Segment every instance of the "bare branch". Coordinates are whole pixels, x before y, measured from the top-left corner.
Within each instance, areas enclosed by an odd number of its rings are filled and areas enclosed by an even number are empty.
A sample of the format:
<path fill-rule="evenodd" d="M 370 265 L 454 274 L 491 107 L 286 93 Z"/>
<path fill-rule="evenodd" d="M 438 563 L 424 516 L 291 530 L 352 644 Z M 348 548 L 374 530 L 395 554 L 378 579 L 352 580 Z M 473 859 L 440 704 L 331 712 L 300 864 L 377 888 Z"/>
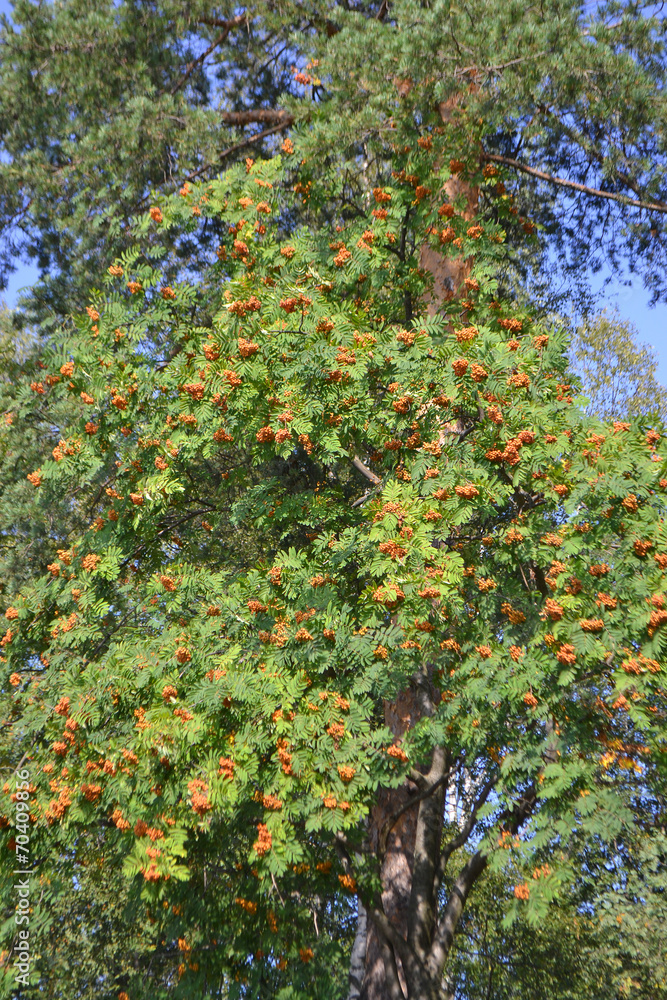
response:
<path fill-rule="evenodd" d="M 283 124 L 284 128 L 294 123 L 294 116 L 284 110 L 276 109 L 249 109 L 249 110 L 237 112 L 223 112 L 221 115 L 222 122 L 229 125 L 233 125 L 242 126 L 253 123 L 276 124 Z"/>
<path fill-rule="evenodd" d="M 184 180 L 191 181 L 207 171 L 216 167 L 220 161 L 233 153 L 246 146 L 260 141 L 265 138 L 288 127 L 289 122 L 285 121 L 277 125 L 248 137 L 222 151 L 220 154 L 218 163 L 208 163 L 189 174 Z"/>
<path fill-rule="evenodd" d="M 360 472 L 375 485 L 379 485 L 383 480 L 374 473 L 355 455 L 352 460 L 352 463 L 356 469 Z"/>
<path fill-rule="evenodd" d="M 603 191 L 577 182 L 557 177 L 506 156 L 484 152 L 483 159 L 487 161 L 503 164 L 530 175 L 558 186 L 573 190 L 579 191 L 590 196 L 614 201 L 626 205 L 660 213 L 667 214 L 667 204 L 660 202 L 649 202 L 633 198 L 617 193 Z"/>
<path fill-rule="evenodd" d="M 209 26 L 225 28 L 230 24 L 229 20 L 223 18 L 209 17 L 199 17 L 196 23 Z M 246 14 L 240 15 L 236 18 L 230 20 L 240 23 L 246 21 Z M 235 26 L 233 23 L 231 27 Z"/>
<path fill-rule="evenodd" d="M 429 974 L 433 980 L 437 980 L 441 974 L 451 947 L 455 931 L 469 894 L 475 882 L 484 870 L 487 864 L 487 857 L 477 851 L 468 861 L 461 871 L 454 884 L 435 936 L 426 965 Z"/>

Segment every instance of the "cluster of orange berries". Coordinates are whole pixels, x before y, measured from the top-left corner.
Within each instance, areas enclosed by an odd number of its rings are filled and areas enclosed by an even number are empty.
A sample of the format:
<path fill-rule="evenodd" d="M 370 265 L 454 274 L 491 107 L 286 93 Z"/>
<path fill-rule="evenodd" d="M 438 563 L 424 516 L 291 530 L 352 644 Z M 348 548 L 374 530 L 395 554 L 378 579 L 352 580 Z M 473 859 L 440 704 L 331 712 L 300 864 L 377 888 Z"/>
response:
<path fill-rule="evenodd" d="M 579 625 L 584 632 L 595 633 L 602 631 L 604 627 L 604 623 L 602 619 L 598 618 L 591 619 L 581 619 Z"/>
<path fill-rule="evenodd" d="M 48 823 L 53 823 L 61 819 L 72 802 L 71 791 L 66 785 L 60 791 L 57 799 L 52 800 L 48 805 L 45 814 Z"/>
<path fill-rule="evenodd" d="M 252 357 L 252 356 L 259 351 L 259 344 L 251 340 L 239 336 L 238 341 L 238 346 L 239 354 L 244 358 Z"/>
<path fill-rule="evenodd" d="M 259 823 L 257 828 L 258 830 L 258 838 L 253 845 L 253 849 L 257 855 L 261 857 L 271 849 L 272 845 L 272 835 L 265 824 Z"/>
<path fill-rule="evenodd" d="M 208 798 L 208 783 L 201 779 L 192 779 L 188 784 L 188 788 L 191 798 L 191 803 L 193 811 L 200 816 L 204 816 L 206 812 L 212 809 L 212 804 Z"/>
<path fill-rule="evenodd" d="M 288 775 L 292 775 L 292 755 L 287 748 L 289 743 L 284 739 L 279 739 L 277 743 L 277 755 L 282 767 L 283 772 Z"/>
<path fill-rule="evenodd" d="M 352 256 L 351 252 L 342 244 L 336 255 L 333 259 L 333 262 L 336 267 L 341 268 L 345 266 Z"/>
<path fill-rule="evenodd" d="M 345 890 L 351 893 L 356 893 L 357 889 L 357 884 L 355 879 L 349 874 L 345 873 L 346 874 L 339 874 L 338 878 L 341 885 Z"/>
<path fill-rule="evenodd" d="M 564 665 L 571 666 L 576 662 L 576 654 L 573 644 L 565 643 L 560 646 L 556 657 L 559 662 Z"/>
<path fill-rule="evenodd" d="M 241 300 L 233 301 L 228 305 L 228 310 L 231 314 L 236 315 L 243 319 L 248 312 L 259 311 L 261 308 L 261 302 L 255 295 L 251 295 L 247 300 Z"/>
<path fill-rule="evenodd" d="M 255 915 L 258 907 L 256 902 L 247 900 L 241 897 L 237 897 L 235 900 L 235 903 L 251 915 Z"/>
<path fill-rule="evenodd" d="M 595 577 L 599 577 L 605 575 L 610 572 L 611 567 L 605 563 L 599 564 L 592 564 L 588 569 L 589 574 Z"/>
<path fill-rule="evenodd" d="M 131 825 L 129 821 L 125 819 L 120 808 L 115 808 L 111 816 L 111 821 L 115 824 L 117 828 L 123 832 L 128 831 Z"/>

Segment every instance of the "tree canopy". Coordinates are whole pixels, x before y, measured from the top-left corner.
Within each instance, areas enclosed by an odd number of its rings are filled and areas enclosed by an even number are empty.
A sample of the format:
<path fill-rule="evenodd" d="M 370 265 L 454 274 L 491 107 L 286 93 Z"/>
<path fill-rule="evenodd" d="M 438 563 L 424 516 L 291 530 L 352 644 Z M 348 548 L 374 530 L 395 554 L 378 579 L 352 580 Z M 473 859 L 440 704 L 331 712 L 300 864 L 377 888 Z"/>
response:
<path fill-rule="evenodd" d="M 231 161 L 271 151 L 294 120 L 303 123 L 319 156 L 337 162 L 346 179 L 345 206 L 354 213 L 363 175 L 389 167 L 392 121 L 427 121 L 436 106 L 465 96 L 469 113 L 485 120 L 484 156 L 509 167 L 506 179 L 518 220 L 529 215 L 573 279 L 604 259 L 639 272 L 656 297 L 664 294 L 665 149 L 665 22 L 653 3 L 621 2 L 590 4 L 564 0 L 536 4 L 441 0 L 312 4 L 306 0 L 239 4 L 166 0 L 157 2 L 45 3 L 17 0 L 3 23 L 0 74 L 0 198 L 5 268 L 11 268 L 18 252 L 26 254 L 43 270 L 44 282 L 32 292 L 33 310 L 42 320 L 60 318 L 79 306 L 106 256 L 126 249 L 130 219 L 147 209 L 152 191 L 174 192 L 187 180 L 212 176 Z M 550 268 L 542 266 L 536 277 L 545 282 Z"/>
<path fill-rule="evenodd" d="M 463 218 L 461 205 L 437 198 L 454 173 L 479 186 L 497 186 L 496 167 L 477 170 L 452 156 L 458 131 L 437 127 L 397 156 L 395 185 L 375 188 L 368 215 L 344 226 L 283 234 L 280 220 L 294 194 L 308 188 L 309 166 L 286 140 L 284 156 L 246 165 L 152 207 L 141 225 L 144 241 L 115 261 L 81 317 L 42 353 L 43 378 L 20 391 L 24 411 L 71 401 L 77 414 L 47 462 L 27 476 L 48 510 L 55 494 L 86 510 L 90 523 L 8 609 L 4 640 L 8 734 L 31 758 L 35 827 L 30 840 L 46 866 L 56 843 L 76 860 L 79 829 L 103 821 L 105 859 L 121 858 L 163 933 L 185 953 L 180 990 L 208 995 L 222 979 L 253 990 L 283 974 L 293 991 L 308 989 L 311 960 L 329 970 L 331 938 L 320 953 L 312 913 L 358 891 L 380 938 L 385 989 L 437 997 L 463 904 L 484 869 L 503 870 L 514 849 L 548 852 L 537 879 L 514 885 L 514 902 L 538 920 L 571 874 L 571 837 L 620 835 L 633 817 L 619 789 L 649 786 L 665 745 L 660 661 L 664 640 L 663 437 L 638 419 L 608 427 L 584 417 L 569 389 L 563 335 L 498 299 L 494 271 L 506 252 L 499 223 Z M 407 942 L 379 894 L 390 835 L 414 802 L 417 816 Z M 208 218 L 223 218 L 228 234 L 198 284 L 165 284 L 174 231 L 206 226 Z M 430 276 L 417 262 L 429 240 L 442 254 L 469 259 L 465 302 L 453 297 L 431 316 L 425 306 Z M 368 839 L 378 791 L 401 786 L 406 799 Z M 442 827 L 445 797 L 465 819 Z"/>
<path fill-rule="evenodd" d="M 0 454 L 8 471 L 2 502 L 5 634 L 1 641 L 2 760 L 9 773 L 0 807 L 5 958 L 17 944 L 12 895 L 15 865 L 34 865 L 30 986 L 2 965 L 4 993 L 21 997 L 39 983 L 54 997 L 344 997 L 361 996 L 365 1000 L 488 996 L 500 949 L 513 948 L 514 969 L 526 969 L 528 935 L 583 937 L 590 970 L 608 963 L 608 989 L 642 998 L 664 988 L 663 967 L 631 958 L 649 945 L 638 906 L 661 918 L 664 890 L 666 449 L 660 418 L 647 407 L 587 415 L 584 387 L 568 363 L 569 331 L 531 297 L 527 275 L 540 266 L 550 225 L 574 254 L 608 236 L 591 204 L 619 214 L 632 255 L 661 214 L 660 156 L 650 177 L 638 168 L 660 128 L 660 99 L 645 96 L 661 74 L 661 22 L 639 7 L 512 7 L 405 3 L 369 5 L 263 4 L 252 10 L 152 5 L 16 5 L 0 87 L 44 87 L 4 133 L 16 143 L 0 176 L 21 176 L 21 236 L 41 250 L 47 279 L 29 303 L 35 349 L 5 354 Z M 520 151 L 596 191 L 565 207 L 579 217 L 571 234 L 559 203 L 511 180 Z M 543 960 L 539 989 L 563 982 L 563 970 Z M 507 972 L 496 971 L 496 995 L 521 996 Z M 584 143 L 573 125 L 588 115 L 595 138 Z M 136 110 L 170 134 L 142 132 Z M 112 73 L 103 75 L 105 43 L 118 55 Z M 539 112 L 537 80 L 557 113 Z M 66 979 L 76 937 L 78 927 L 85 945 Z M 241 131 L 220 148 L 221 121 Z M 609 79 L 628 82 L 615 99 Z"/>

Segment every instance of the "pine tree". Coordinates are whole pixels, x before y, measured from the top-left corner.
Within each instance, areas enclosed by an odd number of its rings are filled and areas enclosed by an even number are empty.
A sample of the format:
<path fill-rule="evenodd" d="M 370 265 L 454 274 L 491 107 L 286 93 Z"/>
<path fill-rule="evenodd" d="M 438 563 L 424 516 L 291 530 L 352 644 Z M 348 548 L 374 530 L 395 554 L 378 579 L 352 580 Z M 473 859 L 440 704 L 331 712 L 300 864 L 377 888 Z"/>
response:
<path fill-rule="evenodd" d="M 306 0 L 282 0 L 281 4 L 167 0 L 88 4 L 75 0 L 53 4 L 14 0 L 11 20 L 4 21 L 0 70 L 0 216 L 4 240 L 2 261 L 5 271 L 24 253 L 43 270 L 43 283 L 31 294 L 31 313 L 47 325 L 78 309 L 106 257 L 126 249 L 131 219 L 147 210 L 152 192 L 173 193 L 188 180 L 213 177 L 232 162 L 271 153 L 295 120 L 305 125 L 320 159 L 336 160 L 345 176 L 345 210 L 354 213 L 367 176 L 385 163 L 393 120 L 425 121 L 436 106 L 464 97 L 470 115 L 485 120 L 484 157 L 509 168 L 504 181 L 514 212 L 506 233 L 519 244 L 529 217 L 552 252 L 537 262 L 534 253 L 517 257 L 513 264 L 531 272 L 531 282 L 548 286 L 555 251 L 572 284 L 604 258 L 615 268 L 630 263 L 657 297 L 664 293 L 665 149 L 665 21 L 651 6 L 615 0 L 593 6 L 571 0 L 551 0 L 536 7 L 514 0 L 501 6 L 482 0 L 453 4 L 448 0 L 363 0 L 314 4 Z M 197 241 L 180 247 L 190 266 L 198 267 L 217 237 L 213 224 Z"/>

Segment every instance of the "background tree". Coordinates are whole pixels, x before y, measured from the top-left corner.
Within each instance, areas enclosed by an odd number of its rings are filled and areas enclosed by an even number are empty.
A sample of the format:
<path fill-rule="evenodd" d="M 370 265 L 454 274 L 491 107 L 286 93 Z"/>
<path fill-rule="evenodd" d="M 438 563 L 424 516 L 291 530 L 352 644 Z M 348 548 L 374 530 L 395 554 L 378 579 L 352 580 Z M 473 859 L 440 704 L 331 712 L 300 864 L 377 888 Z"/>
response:
<path fill-rule="evenodd" d="M 578 998 L 663 998 L 667 993 L 664 959 L 665 952 L 664 831 L 658 827 L 638 825 L 627 840 L 607 845 L 588 843 L 575 858 L 576 879 L 564 898 L 552 905 L 540 922 L 527 921 L 521 912 L 511 925 L 506 919 L 506 901 L 513 883 L 521 877 L 530 882 L 536 869 L 531 867 L 521 873 L 519 869 L 509 877 L 485 874 L 462 922 L 451 980 L 454 995 L 469 1000 L 493 997 L 533 1000 L 555 996 L 567 1000 Z"/>
<path fill-rule="evenodd" d="M 666 391 L 657 379 L 657 355 L 651 347 L 638 341 L 639 331 L 629 321 L 625 321 L 616 313 L 606 311 L 577 328 L 571 349 L 574 367 L 580 375 L 586 392 L 590 399 L 589 411 L 597 414 L 603 419 L 620 419 L 629 415 L 650 414 L 664 418 L 667 401 Z"/>

